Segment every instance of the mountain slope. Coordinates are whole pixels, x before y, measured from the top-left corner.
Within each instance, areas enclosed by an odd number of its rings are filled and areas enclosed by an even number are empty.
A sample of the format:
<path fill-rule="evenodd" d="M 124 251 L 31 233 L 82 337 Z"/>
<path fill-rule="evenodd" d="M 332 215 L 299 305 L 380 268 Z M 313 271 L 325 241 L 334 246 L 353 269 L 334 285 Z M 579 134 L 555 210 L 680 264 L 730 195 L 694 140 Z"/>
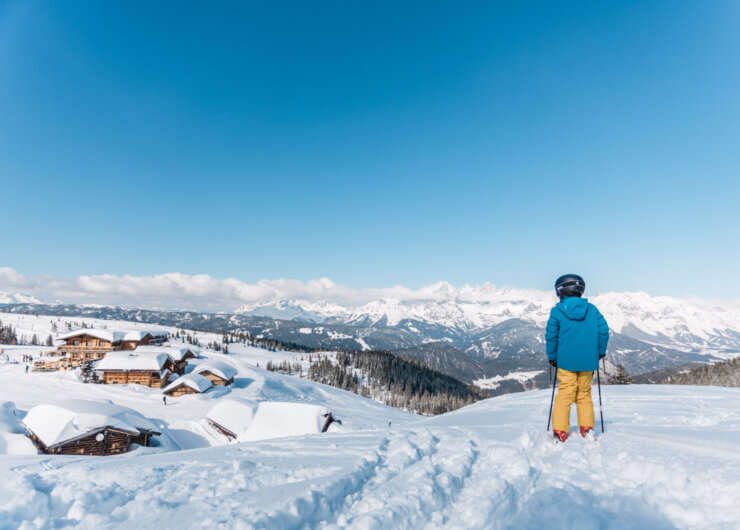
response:
<path fill-rule="evenodd" d="M 576 436 L 561 446 L 554 446 L 544 431 L 550 395 L 545 391 L 497 397 L 442 416 L 379 429 L 254 442 L 189 450 L 185 459 L 180 452 L 140 454 L 108 458 L 28 456 L 0 459 L 0 494 L 4 500 L 0 512 L 0 526 L 16 527 L 29 518 L 39 527 L 67 526 L 129 528 L 214 526 L 264 528 L 332 527 L 373 528 L 685 528 L 697 529 L 738 528 L 740 520 L 740 410 L 734 405 L 740 397 L 738 389 L 635 385 L 604 388 L 606 433 L 598 442 L 585 442 Z"/>
<path fill-rule="evenodd" d="M 463 381 L 471 382 L 485 376 L 485 369 L 476 361 L 450 344 L 443 342 L 432 342 L 409 348 L 404 348 L 394 351 L 399 355 L 419 360 L 435 370 L 451 375 Z"/>

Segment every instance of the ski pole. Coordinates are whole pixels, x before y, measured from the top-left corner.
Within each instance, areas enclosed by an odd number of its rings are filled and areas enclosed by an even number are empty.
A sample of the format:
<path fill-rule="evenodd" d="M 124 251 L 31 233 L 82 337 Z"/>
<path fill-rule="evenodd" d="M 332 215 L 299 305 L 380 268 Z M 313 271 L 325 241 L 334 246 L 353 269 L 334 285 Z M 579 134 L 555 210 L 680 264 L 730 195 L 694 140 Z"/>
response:
<path fill-rule="evenodd" d="M 553 406 L 555 389 L 557 380 L 557 376 L 558 368 L 556 365 L 555 370 L 555 376 L 553 380 L 553 386 L 551 400 L 550 408 L 548 418 L 547 430 L 549 433 L 549 428 L 550 426 Z"/>
<path fill-rule="evenodd" d="M 599 398 L 600 412 L 601 421 L 602 433 L 604 433 L 604 429 L 603 408 L 601 395 L 600 378 L 600 371 L 601 370 L 597 369 L 597 382 L 599 394 Z"/>

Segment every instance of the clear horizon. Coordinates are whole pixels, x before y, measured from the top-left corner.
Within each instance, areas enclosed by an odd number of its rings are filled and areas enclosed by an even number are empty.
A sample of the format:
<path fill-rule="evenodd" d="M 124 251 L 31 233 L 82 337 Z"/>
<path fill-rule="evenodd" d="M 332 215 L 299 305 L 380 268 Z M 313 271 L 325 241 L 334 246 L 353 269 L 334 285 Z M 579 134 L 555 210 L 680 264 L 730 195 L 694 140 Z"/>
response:
<path fill-rule="evenodd" d="M 558 274 L 582 273 L 593 292 L 643 291 L 653 295 L 740 300 L 739 264 L 740 184 L 740 4 L 724 1 L 708 4 L 673 2 L 568 5 L 477 3 L 455 6 L 378 3 L 368 6 L 340 3 L 203 5 L 26 1 L 0 3 L 0 188 L 3 192 L 0 268 L 15 270 L 16 284 L 40 291 L 76 283 L 80 277 L 110 278 L 94 281 L 97 296 L 119 296 L 126 276 L 146 279 L 179 272 L 196 289 L 198 275 L 208 275 L 216 297 L 230 280 L 257 286 L 263 277 L 307 286 L 323 277 L 354 291 L 401 285 L 413 291 L 442 280 L 458 286 L 490 284 L 549 290 Z M 19 292 L 7 273 L 0 290 Z"/>

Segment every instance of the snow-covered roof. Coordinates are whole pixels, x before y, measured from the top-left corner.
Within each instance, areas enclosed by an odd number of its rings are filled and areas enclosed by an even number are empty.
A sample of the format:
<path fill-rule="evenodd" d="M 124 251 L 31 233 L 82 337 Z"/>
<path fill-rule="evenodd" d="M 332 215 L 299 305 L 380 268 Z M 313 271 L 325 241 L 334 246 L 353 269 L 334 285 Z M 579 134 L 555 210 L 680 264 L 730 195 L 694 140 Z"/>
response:
<path fill-rule="evenodd" d="M 185 347 L 162 346 L 150 345 L 146 345 L 136 348 L 135 352 L 140 353 L 166 353 L 175 361 L 180 361 L 188 351 L 192 352 L 197 358 L 199 355 L 198 350 Z"/>
<path fill-rule="evenodd" d="M 200 393 L 205 392 L 213 386 L 211 380 L 201 375 L 191 373 L 180 377 L 163 389 L 164 394 L 180 386 L 185 385 Z"/>
<path fill-rule="evenodd" d="M 235 435 L 241 434 L 251 423 L 258 408 L 258 403 L 244 398 L 229 398 L 227 399 L 222 399 L 207 413 L 206 418 L 222 427 Z"/>
<path fill-rule="evenodd" d="M 160 371 L 172 360 L 168 353 L 164 352 L 146 351 L 142 352 L 138 349 L 130 351 L 112 351 L 107 353 L 103 359 L 97 362 L 95 369 L 101 371 Z"/>
<path fill-rule="evenodd" d="M 87 335 L 111 342 L 117 342 L 123 340 L 139 341 L 147 335 L 155 337 L 164 337 L 168 336 L 168 331 L 144 330 L 114 330 L 90 328 L 84 328 L 60 335 L 56 338 L 64 340 L 78 336 Z"/>
<path fill-rule="evenodd" d="M 197 365 L 193 371 L 193 373 L 200 373 L 208 371 L 224 379 L 229 380 L 236 376 L 237 372 L 233 366 L 222 361 L 216 360 L 209 360 Z"/>
<path fill-rule="evenodd" d="M 261 402 L 253 419 L 249 426 L 237 436 L 237 441 L 241 442 L 320 433 L 326 419 L 325 415 L 329 412 L 326 408 L 321 406 L 301 403 L 275 402 Z"/>
<path fill-rule="evenodd" d="M 157 427 L 139 413 L 126 407 L 115 405 L 110 402 L 82 400 L 61 400 L 51 403 L 38 405 L 32 408 L 22 421 L 25 427 L 38 437 L 48 448 L 79 437 L 97 429 L 105 427 L 112 427 L 138 435 L 142 430 L 156 432 Z"/>

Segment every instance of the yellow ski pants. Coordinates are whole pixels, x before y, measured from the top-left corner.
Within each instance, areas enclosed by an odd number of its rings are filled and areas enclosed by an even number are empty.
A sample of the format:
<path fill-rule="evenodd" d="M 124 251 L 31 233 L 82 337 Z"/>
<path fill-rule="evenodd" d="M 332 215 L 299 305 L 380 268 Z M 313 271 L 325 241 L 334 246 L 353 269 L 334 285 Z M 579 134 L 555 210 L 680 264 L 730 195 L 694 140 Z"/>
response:
<path fill-rule="evenodd" d="M 595 423 L 591 391 L 591 386 L 593 371 L 574 372 L 559 368 L 557 373 L 559 385 L 558 391 L 554 403 L 552 421 L 554 430 L 568 431 L 570 424 L 570 410 L 573 403 L 577 405 L 578 423 L 580 427 L 593 428 Z"/>

